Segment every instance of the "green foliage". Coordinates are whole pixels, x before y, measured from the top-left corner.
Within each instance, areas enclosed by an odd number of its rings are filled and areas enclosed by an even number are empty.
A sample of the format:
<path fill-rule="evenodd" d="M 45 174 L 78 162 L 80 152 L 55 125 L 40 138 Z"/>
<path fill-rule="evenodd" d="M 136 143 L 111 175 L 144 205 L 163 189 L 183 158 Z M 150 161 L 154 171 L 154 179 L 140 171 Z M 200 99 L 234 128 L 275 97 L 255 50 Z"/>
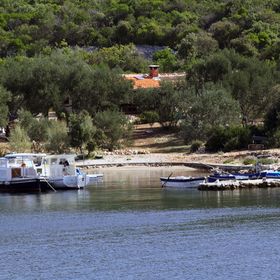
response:
<path fill-rule="evenodd" d="M 214 38 L 219 42 L 220 48 L 225 48 L 229 47 L 230 43 L 231 40 L 235 38 L 239 35 L 239 26 L 233 22 L 232 22 L 228 20 L 222 20 L 224 21 L 219 21 L 212 24 L 210 28 L 210 32 L 212 33 Z"/>
<path fill-rule="evenodd" d="M 70 139 L 70 143 L 72 147 L 79 148 L 81 153 L 83 153 L 83 148 L 84 146 L 89 147 L 91 153 L 93 146 L 94 148 L 93 141 L 94 135 L 96 131 L 96 127 L 94 127 L 92 119 L 88 113 L 87 111 L 82 111 L 81 113 L 77 114 L 71 114 L 69 120 L 69 125 L 70 129 L 69 133 Z"/>
<path fill-rule="evenodd" d="M 10 92 L 8 92 L 5 88 L 0 85 L 0 127 L 5 127 L 7 125 L 8 119 L 8 108 L 7 104 L 10 99 Z"/>
<path fill-rule="evenodd" d="M 128 45 L 117 45 L 110 47 L 106 48 L 102 48 L 96 51 L 86 55 L 86 58 L 89 64 L 107 64 L 111 69 L 119 67 L 124 71 L 128 71 L 137 73 L 138 72 L 145 72 L 149 63 L 149 61 L 139 54 L 133 44 Z"/>
<path fill-rule="evenodd" d="M 153 111 L 143 111 L 145 112 L 141 113 L 140 118 L 141 123 L 149 123 L 152 127 L 155 122 L 159 121 L 159 116 L 157 112 Z"/>
<path fill-rule="evenodd" d="M 254 58 L 241 59 L 240 63 L 235 70 L 231 72 L 225 77 L 224 82 L 226 86 L 231 91 L 234 98 L 239 101 L 240 106 L 243 117 L 250 121 L 263 116 L 268 108 L 275 100 L 275 92 L 272 90 L 274 85 L 277 83 L 277 78 L 275 75 L 275 66 L 272 64 L 266 62 L 262 62 Z"/>
<path fill-rule="evenodd" d="M 155 63 L 160 65 L 160 68 L 162 72 L 172 72 L 178 69 L 178 61 L 174 53 L 170 48 L 165 48 L 165 49 L 155 52 L 153 56 L 153 59 Z"/>
<path fill-rule="evenodd" d="M 111 150 L 121 147 L 122 144 L 130 138 L 131 132 L 131 128 L 132 128 L 127 119 L 123 114 L 117 111 L 105 110 L 107 111 L 100 112 L 96 114 L 94 121 L 97 128 L 96 137 L 96 141 L 98 145 L 104 148 Z"/>
<path fill-rule="evenodd" d="M 179 121 L 182 117 L 182 109 L 184 105 L 184 102 L 182 102 L 186 94 L 186 92 L 183 87 L 184 86 L 180 82 L 176 83 L 168 82 L 162 82 L 160 88 L 153 90 L 154 98 L 156 102 L 155 106 L 154 111 L 158 113 L 159 119 L 160 124 L 164 127 L 176 127 Z"/>
<path fill-rule="evenodd" d="M 48 56 L 37 56 L 33 58 L 19 57 L 7 59 L 0 67 L 0 72 L 2 75 L 3 84 L 12 94 L 10 105 L 10 111 L 14 114 L 18 111 L 19 107 L 27 108 L 33 115 L 40 113 L 47 114 L 49 109 L 52 108 L 58 113 L 66 111 L 64 104 L 67 99 L 72 98 L 73 109 L 79 111 L 84 109 L 93 114 L 99 110 L 106 109 L 112 107 L 117 107 L 126 100 L 131 87 L 131 83 L 123 78 L 118 71 L 109 69 L 108 67 L 94 67 L 90 66 L 83 60 L 81 52 L 68 49 L 54 51 Z"/>
<path fill-rule="evenodd" d="M 280 99 L 278 98 L 277 98 L 274 103 L 272 103 L 270 107 L 268 109 L 264 118 L 264 127 L 266 131 L 271 133 L 272 132 L 280 128 Z M 279 94 L 280 87 L 278 86 L 274 88 L 275 92 Z"/>
<path fill-rule="evenodd" d="M 47 141 L 48 135 L 48 129 L 51 124 L 49 120 L 45 118 L 40 118 L 38 119 L 34 118 L 30 112 L 25 110 L 21 109 L 18 114 L 18 117 L 20 125 L 27 133 L 31 141 L 34 141 L 39 143 L 43 143 Z"/>
<path fill-rule="evenodd" d="M 12 151 L 20 153 L 21 152 L 30 152 L 31 150 L 31 142 L 29 137 L 28 136 L 26 131 L 18 125 L 11 130 L 11 131 L 9 139 L 9 143 Z"/>
<path fill-rule="evenodd" d="M 207 57 L 218 50 L 218 43 L 209 33 L 202 31 L 196 33 L 192 32 L 188 33 L 181 41 L 179 45 L 177 46 L 178 50 L 178 56 L 185 61 L 187 65 L 192 66 L 191 64 L 193 60 L 201 58 L 205 58 Z"/>
<path fill-rule="evenodd" d="M 173 47 L 180 45 L 183 38 L 187 38 L 190 33 L 198 34 L 198 37 L 203 38 L 200 34 L 210 31 L 210 34 L 206 41 L 210 38 L 219 43 L 220 48 L 236 46 L 233 41 L 239 38 L 247 42 L 242 46 L 250 45 L 256 49 L 257 53 L 261 53 L 279 39 L 279 31 L 280 20 L 278 4 L 275 0 L 269 2 L 256 0 L 248 1 L 220 1 L 212 0 L 206 1 L 166 0 L 148 1 L 144 0 L 132 1 L 117 0 L 113 1 L 98 1 L 86 0 L 81 2 L 72 0 L 66 1 L 31 1 L 23 0 L 19 2 L 2 1 L 0 19 L 0 53 L 1 57 L 17 54 L 26 54 L 32 56 L 41 52 L 48 47 L 59 46 L 89 46 L 110 47 L 116 44 L 128 44 L 132 42 L 138 44 L 166 45 Z M 191 49 L 199 53 L 199 45 L 196 40 L 186 40 Z"/>
<path fill-rule="evenodd" d="M 231 50 L 225 50 L 216 54 L 215 54 L 204 60 L 197 62 L 193 67 L 188 78 L 190 84 L 194 86 L 197 94 L 201 94 L 209 82 L 222 85 L 239 103 L 243 119 L 249 122 L 264 115 L 267 109 L 274 101 L 276 94 L 273 88 L 279 79 L 276 70 L 275 64 L 259 61 L 258 59 L 249 57 L 247 58 L 242 56 Z M 268 92 L 270 94 L 263 94 Z"/>
<path fill-rule="evenodd" d="M 137 105 L 137 108 L 140 113 L 147 111 L 156 111 L 156 110 L 158 106 L 158 101 L 157 96 L 154 90 L 152 89 L 139 89 L 131 94 L 131 101 L 132 103 Z"/>
<path fill-rule="evenodd" d="M 262 165 L 267 165 L 274 164 L 278 162 L 278 159 L 276 158 L 259 158 L 257 162 Z"/>
<path fill-rule="evenodd" d="M 46 150 L 49 152 L 57 153 L 61 153 L 66 152 L 69 146 L 69 140 L 67 128 L 66 123 L 61 121 L 52 121 L 51 125 L 48 129 L 47 133 L 48 135 L 48 139 L 46 145 Z"/>
<path fill-rule="evenodd" d="M 195 140 L 191 142 L 190 151 L 192 153 L 196 152 L 203 144 L 203 142 L 199 140 Z"/>
<path fill-rule="evenodd" d="M 210 133 L 209 131 L 209 136 L 205 145 L 206 149 L 207 150 L 212 152 L 223 151 L 230 151 L 239 149 L 243 149 L 247 148 L 248 144 L 250 144 L 252 140 L 252 136 L 250 128 L 243 127 L 239 126 L 233 126 L 229 127 L 218 127 L 214 128 Z"/>
<path fill-rule="evenodd" d="M 209 0 L 205 1 L 167 0 L 149 1 L 145 0 L 129 1 L 117 0 L 111 1 L 75 0 L 59 1 L 48 0 L 40 1 L 10 1 L 4 0 L 1 6 L 0 21 L 0 127 L 5 126 L 8 120 L 7 115 L 16 116 L 20 107 L 29 110 L 33 117 L 41 112 L 45 117 L 51 107 L 60 116 L 63 111 L 68 116 L 69 109 L 65 105 L 65 101 L 70 101 L 73 111 L 78 114 L 85 109 L 93 119 L 97 112 L 119 110 L 123 103 L 134 103 L 140 112 L 153 111 L 158 114 L 160 123 L 164 126 L 173 127 L 182 121 L 184 139 L 206 139 L 207 132 L 215 126 L 236 123 L 239 112 L 246 125 L 266 115 L 265 126 L 269 135 L 273 136 L 278 127 L 278 110 L 271 107 L 279 94 L 278 86 L 280 78 L 280 34 L 280 12 L 279 3 L 275 0 L 225 1 Z M 132 83 L 123 78 L 122 72 L 145 72 L 148 62 L 136 49 L 137 44 L 145 44 L 165 46 L 162 50 L 155 53 L 153 58 L 154 62 L 160 64 L 161 72 L 169 71 L 186 70 L 187 74 L 187 85 L 167 84 L 161 82 L 161 88 L 132 93 Z M 45 142 L 50 123 L 45 119 L 28 122 L 28 115 L 26 121 L 21 120 L 21 126 L 25 128 L 31 140 Z M 209 95 L 209 86 L 221 90 L 219 98 Z M 232 138 L 223 149 L 238 146 L 239 138 Z M 90 140 L 79 147 L 95 146 L 95 142 Z M 104 130 L 96 137 L 104 138 Z M 231 101 L 230 94 L 238 103 Z"/>
<path fill-rule="evenodd" d="M 280 128 L 278 128 L 274 131 L 270 132 L 269 143 L 268 143 L 270 147 L 279 148 L 280 146 Z"/>
<path fill-rule="evenodd" d="M 256 164 L 258 161 L 259 160 L 255 157 L 247 157 L 243 160 L 243 164 L 246 165 L 256 165 Z"/>
<path fill-rule="evenodd" d="M 223 127 L 234 124 L 240 122 L 239 117 L 239 107 L 237 102 L 231 97 L 229 93 L 222 89 L 211 89 L 205 91 L 202 95 L 198 96 L 193 96 L 192 101 L 189 107 L 185 108 L 184 118 L 181 124 L 181 134 L 186 143 L 196 139 L 202 140 L 206 140 L 208 134 L 211 129 L 222 126 Z"/>

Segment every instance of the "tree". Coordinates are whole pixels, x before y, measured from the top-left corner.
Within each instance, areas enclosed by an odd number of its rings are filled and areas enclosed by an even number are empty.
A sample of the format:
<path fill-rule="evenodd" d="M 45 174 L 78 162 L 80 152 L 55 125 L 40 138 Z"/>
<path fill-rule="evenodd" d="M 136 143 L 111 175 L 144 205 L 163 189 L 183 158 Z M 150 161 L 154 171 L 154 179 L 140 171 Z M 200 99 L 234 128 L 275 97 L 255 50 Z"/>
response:
<path fill-rule="evenodd" d="M 240 111 L 238 102 L 231 97 L 230 93 L 222 89 L 209 89 L 204 91 L 202 95 L 193 97 L 192 103 L 190 107 L 186 109 L 183 120 L 181 124 L 181 134 L 183 138 L 187 143 L 193 140 L 205 140 L 209 131 L 215 127 L 222 126 L 224 127 L 228 125 L 240 123 Z"/>
<path fill-rule="evenodd" d="M 165 48 L 165 49 L 155 52 L 153 56 L 153 59 L 157 65 L 158 63 L 163 72 L 171 72 L 178 69 L 178 62 L 175 53 L 169 48 Z"/>
<path fill-rule="evenodd" d="M 116 68 L 120 68 L 124 71 L 137 72 L 141 72 L 146 70 L 149 61 L 143 56 L 138 53 L 136 47 L 132 44 L 127 45 L 117 45 L 110 47 L 105 48 L 105 47 L 95 51 L 89 54 L 86 54 L 86 58 L 89 64 L 96 65 L 96 64 L 100 65 L 104 64 L 108 65 L 110 69 Z"/>
<path fill-rule="evenodd" d="M 155 96 L 155 100 L 157 100 L 155 111 L 157 112 L 159 117 L 159 121 L 162 126 L 167 128 L 176 127 L 179 121 L 182 117 L 182 113 L 184 101 L 186 97 L 186 92 L 184 89 L 184 84 L 179 83 L 175 84 L 171 82 L 165 82 L 161 83 L 161 87 L 152 91 Z"/>
<path fill-rule="evenodd" d="M 240 31 L 239 30 L 239 26 L 232 22 L 227 20 L 223 20 L 225 21 L 219 21 L 217 22 L 212 24 L 210 28 L 210 32 L 214 35 L 213 36 L 219 43 L 220 48 L 225 48 L 229 47 L 230 43 L 231 40 L 237 37 Z"/>
<path fill-rule="evenodd" d="M 279 85 L 274 88 L 274 89 L 278 94 L 278 98 L 271 104 L 266 113 L 264 119 L 264 127 L 266 131 L 270 133 L 274 132 L 278 129 L 280 128 L 280 101 L 279 97 L 280 89 Z"/>
<path fill-rule="evenodd" d="M 94 121 L 97 128 L 97 132 L 95 138 L 98 145 L 104 148 L 111 150 L 121 147 L 122 144 L 129 140 L 132 126 L 131 125 L 123 114 L 117 111 L 105 110 L 107 111 L 99 112 L 95 115 Z"/>
<path fill-rule="evenodd" d="M 209 57 L 205 59 L 201 59 L 196 62 L 190 70 L 187 77 L 187 80 L 190 86 L 196 88 L 196 94 L 201 94 L 204 89 L 209 82 L 214 83 L 221 83 L 223 80 L 226 74 L 232 71 L 232 65 L 231 61 L 227 56 L 227 52 L 219 52 L 213 54 Z"/>
<path fill-rule="evenodd" d="M 89 143 L 93 141 L 94 135 L 96 131 L 96 127 L 93 124 L 92 118 L 90 116 L 87 111 L 82 111 L 81 113 L 77 114 L 71 114 L 69 118 L 69 123 L 70 131 L 69 129 L 70 142 L 71 146 L 75 148 L 79 148 L 81 153 L 83 153 L 83 147 L 87 146 L 88 144 Z"/>
<path fill-rule="evenodd" d="M 65 122 L 61 121 L 52 121 L 51 125 L 48 129 L 48 139 L 46 145 L 46 147 L 47 151 L 55 153 L 62 153 L 66 151 L 68 149 L 69 145 L 69 141 L 67 127 Z"/>
<path fill-rule="evenodd" d="M 132 87 L 131 81 L 126 80 L 122 77 L 121 73 L 116 70 L 111 70 L 106 66 L 90 68 L 88 66 L 80 70 L 79 78 L 73 86 L 71 92 L 71 97 L 73 105 L 73 111 L 79 111 L 83 109 L 89 112 L 90 115 L 94 115 L 98 111 L 109 109 L 118 109 L 119 106 L 127 100 L 130 91 Z"/>
<path fill-rule="evenodd" d="M 0 127 L 4 127 L 7 125 L 8 121 L 8 108 L 7 104 L 10 99 L 10 94 L 0 83 Z"/>
<path fill-rule="evenodd" d="M 11 133 L 9 139 L 9 143 L 12 150 L 12 151 L 17 152 L 30 152 L 31 148 L 31 142 L 29 137 L 28 136 L 26 131 L 18 125 L 11 130 Z"/>
<path fill-rule="evenodd" d="M 243 119 L 247 122 L 263 117 L 268 108 L 275 101 L 276 92 L 272 90 L 274 85 L 277 83 L 277 78 L 274 65 L 267 62 L 263 62 L 253 58 L 244 58 L 239 65 L 224 77 L 224 83 L 231 93 L 234 98 L 239 102 Z"/>
<path fill-rule="evenodd" d="M 149 123 L 151 127 L 155 124 L 154 123 L 158 121 L 159 120 L 159 116 L 157 112 L 153 111 L 145 111 L 140 115 L 140 119 L 142 123 Z"/>
<path fill-rule="evenodd" d="M 18 117 L 20 125 L 27 133 L 31 141 L 35 141 L 37 144 L 41 144 L 46 142 L 48 137 L 48 129 L 51 125 L 51 120 L 50 122 L 47 118 L 41 117 L 40 119 L 36 119 L 29 111 L 22 109 L 18 111 Z"/>
<path fill-rule="evenodd" d="M 206 58 L 218 50 L 218 43 L 209 33 L 200 31 L 201 32 L 196 33 L 192 32 L 189 33 L 183 38 L 178 46 L 178 56 L 191 66 L 192 62 L 199 58 Z"/>

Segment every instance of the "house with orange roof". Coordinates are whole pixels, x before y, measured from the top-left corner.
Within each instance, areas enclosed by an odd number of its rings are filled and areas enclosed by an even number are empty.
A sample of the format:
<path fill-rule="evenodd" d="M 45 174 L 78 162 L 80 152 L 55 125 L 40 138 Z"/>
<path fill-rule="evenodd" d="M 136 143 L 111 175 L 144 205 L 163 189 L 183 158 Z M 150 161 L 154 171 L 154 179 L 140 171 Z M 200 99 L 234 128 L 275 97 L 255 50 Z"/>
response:
<path fill-rule="evenodd" d="M 166 80 L 173 81 L 185 79 L 186 75 L 183 71 L 183 73 L 167 73 L 159 74 L 159 65 L 149 65 L 149 70 L 150 68 L 149 74 L 125 74 L 123 75 L 125 79 L 130 80 L 132 81 L 134 90 L 144 89 L 159 88 L 160 86 L 160 82 Z M 124 112 L 129 114 L 132 113 L 136 113 L 136 106 L 132 104 L 124 104 L 123 103 L 122 108 Z"/>
<path fill-rule="evenodd" d="M 149 65 L 150 70 L 149 74 L 124 74 L 125 79 L 130 80 L 133 82 L 133 89 L 137 90 L 138 89 L 159 88 L 160 86 L 160 82 L 164 80 L 175 80 L 184 79 L 186 75 L 183 71 L 183 73 L 167 73 L 159 74 L 159 65 Z"/>

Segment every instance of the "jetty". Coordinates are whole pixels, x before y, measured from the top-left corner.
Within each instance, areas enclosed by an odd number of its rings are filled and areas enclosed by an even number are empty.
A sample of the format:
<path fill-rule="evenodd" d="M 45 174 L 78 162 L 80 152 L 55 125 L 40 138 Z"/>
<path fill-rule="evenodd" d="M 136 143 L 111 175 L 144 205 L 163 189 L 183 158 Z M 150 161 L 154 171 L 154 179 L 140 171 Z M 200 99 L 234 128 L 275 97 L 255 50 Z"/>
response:
<path fill-rule="evenodd" d="M 227 190 L 244 189 L 263 188 L 261 189 L 269 188 L 273 188 L 280 187 L 280 180 L 278 179 L 272 179 L 262 178 L 264 179 L 244 180 L 231 180 L 221 181 L 217 180 L 216 182 L 209 182 L 201 183 L 198 188 L 198 190 L 203 191 L 218 191 Z"/>

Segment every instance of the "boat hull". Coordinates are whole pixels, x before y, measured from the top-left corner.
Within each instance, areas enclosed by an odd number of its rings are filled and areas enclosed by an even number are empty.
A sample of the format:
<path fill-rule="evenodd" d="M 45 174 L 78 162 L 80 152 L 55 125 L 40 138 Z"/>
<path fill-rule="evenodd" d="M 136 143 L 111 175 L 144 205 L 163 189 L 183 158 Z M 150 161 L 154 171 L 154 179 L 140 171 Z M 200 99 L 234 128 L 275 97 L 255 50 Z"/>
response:
<path fill-rule="evenodd" d="M 75 190 L 84 188 L 86 185 L 86 181 L 85 176 L 81 175 L 67 175 L 62 177 L 56 178 L 41 178 L 41 188 L 45 190 L 55 189 L 56 190 Z"/>
<path fill-rule="evenodd" d="M 39 179 L 27 178 L 19 178 L 9 181 L 0 181 L 0 192 L 15 193 L 37 193 L 42 191 Z"/>
<path fill-rule="evenodd" d="M 179 177 L 161 177 L 160 179 L 162 186 L 162 187 L 173 188 L 196 188 L 200 185 L 199 184 L 204 182 L 206 178 L 202 177 L 187 177 L 181 176 Z"/>
<path fill-rule="evenodd" d="M 237 174 L 232 173 L 234 174 L 213 174 L 207 177 L 207 180 L 209 183 L 214 182 L 218 180 L 220 181 L 235 180 L 251 180 L 261 178 L 260 174 L 258 173 L 235 173 Z"/>

